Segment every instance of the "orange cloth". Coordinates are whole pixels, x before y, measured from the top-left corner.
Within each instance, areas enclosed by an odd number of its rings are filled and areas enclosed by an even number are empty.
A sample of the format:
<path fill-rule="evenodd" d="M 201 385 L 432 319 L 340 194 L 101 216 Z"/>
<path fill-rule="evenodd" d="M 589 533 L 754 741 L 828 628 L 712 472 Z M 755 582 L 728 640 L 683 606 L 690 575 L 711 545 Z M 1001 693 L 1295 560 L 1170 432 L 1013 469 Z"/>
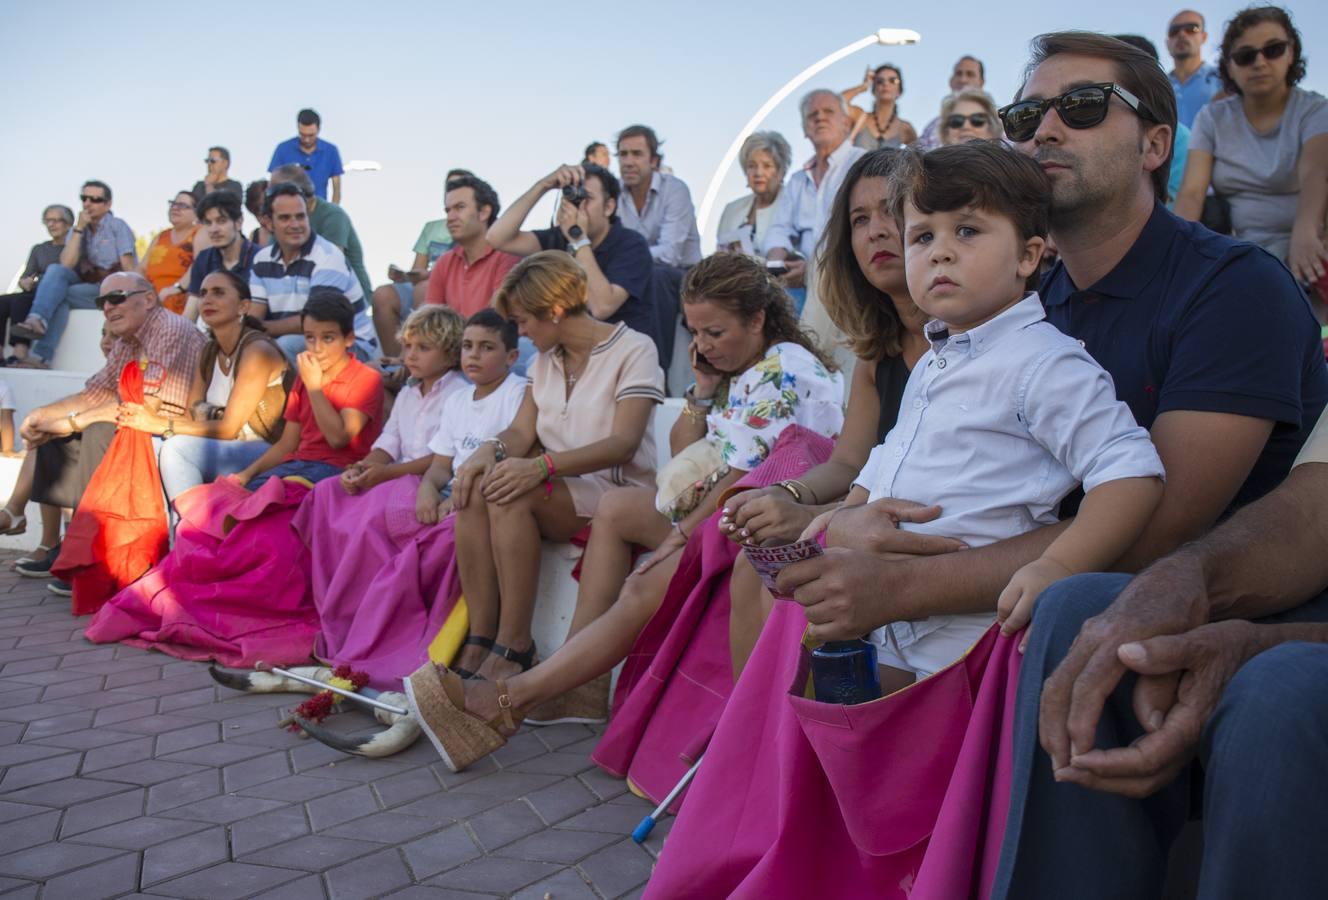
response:
<path fill-rule="evenodd" d="M 184 242 L 177 244 L 171 240 L 172 229 L 165 229 L 155 237 L 145 255 L 146 262 L 144 273 L 159 294 L 164 290 L 178 283 L 191 268 L 195 256 L 194 241 L 198 230 L 196 225 Z M 163 300 L 163 306 L 175 313 L 183 313 L 187 297 L 186 293 L 175 293 Z"/>

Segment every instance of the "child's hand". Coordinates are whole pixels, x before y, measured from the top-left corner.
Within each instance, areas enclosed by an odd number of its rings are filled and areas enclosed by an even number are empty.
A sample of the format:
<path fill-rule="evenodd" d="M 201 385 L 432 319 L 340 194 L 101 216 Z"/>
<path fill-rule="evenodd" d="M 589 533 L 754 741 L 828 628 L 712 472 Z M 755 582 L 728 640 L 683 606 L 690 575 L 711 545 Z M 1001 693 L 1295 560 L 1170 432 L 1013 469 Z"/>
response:
<path fill-rule="evenodd" d="M 342 489 L 348 494 L 353 495 L 358 493 L 362 488 L 360 482 L 365 469 L 364 463 L 357 463 L 350 464 L 341 474 L 339 480 Z"/>
<path fill-rule="evenodd" d="M 298 373 L 307 390 L 312 391 L 321 390 L 323 383 L 323 372 L 315 356 L 309 350 L 297 354 Z"/>
<path fill-rule="evenodd" d="M 839 510 L 837 507 L 818 514 L 808 525 L 799 536 L 798 541 L 817 539 L 827 529 L 831 520 Z"/>
<path fill-rule="evenodd" d="M 1076 574 L 1064 566 L 1046 557 L 1042 557 L 1024 566 L 1016 572 L 998 599 L 996 620 L 1002 624 L 1002 634 L 1010 635 L 1024 628 L 1030 620 L 1033 608 L 1040 594 L 1053 583 Z M 1026 635 L 1018 648 L 1022 653 L 1027 641 Z"/>
<path fill-rule="evenodd" d="M 423 525 L 432 525 L 437 523 L 443 515 L 441 512 L 442 500 L 439 494 L 428 482 L 422 483 L 417 494 L 416 511 L 417 521 Z"/>

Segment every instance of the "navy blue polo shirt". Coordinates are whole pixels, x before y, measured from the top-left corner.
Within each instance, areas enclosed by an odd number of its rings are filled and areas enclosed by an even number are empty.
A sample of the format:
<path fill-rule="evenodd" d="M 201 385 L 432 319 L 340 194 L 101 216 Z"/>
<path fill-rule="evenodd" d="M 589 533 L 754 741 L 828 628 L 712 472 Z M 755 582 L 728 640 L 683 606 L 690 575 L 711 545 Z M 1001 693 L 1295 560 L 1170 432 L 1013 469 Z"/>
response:
<path fill-rule="evenodd" d="M 222 249 L 215 247 L 210 247 L 198 253 L 191 266 L 190 273 L 189 294 L 200 295 L 202 282 L 206 276 L 223 268 Z M 233 271 L 247 282 L 250 277 L 253 261 L 260 248 L 255 243 L 241 237 L 242 244 L 239 258 Z"/>
<path fill-rule="evenodd" d="M 1041 295 L 1049 321 L 1081 343 L 1113 378 L 1119 398 L 1129 406 L 1139 424 L 1150 430 L 1158 414 L 1173 410 L 1229 413 L 1275 421 L 1271 437 L 1232 504 L 1233 508 L 1256 499 L 1282 482 L 1328 400 L 1328 377 L 1319 328 L 1304 294 L 1282 262 L 1257 246 L 1216 234 L 1198 224 L 1182 220 L 1158 204 L 1138 239 L 1115 269 L 1084 291 L 1077 288 L 1060 261 L 1043 279 Z"/>

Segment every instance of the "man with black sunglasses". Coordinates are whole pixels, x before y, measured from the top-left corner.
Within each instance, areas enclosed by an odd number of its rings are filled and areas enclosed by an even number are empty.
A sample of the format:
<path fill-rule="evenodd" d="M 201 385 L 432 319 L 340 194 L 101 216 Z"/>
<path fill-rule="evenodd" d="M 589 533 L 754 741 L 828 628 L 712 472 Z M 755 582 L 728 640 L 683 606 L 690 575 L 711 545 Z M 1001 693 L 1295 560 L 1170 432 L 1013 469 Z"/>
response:
<path fill-rule="evenodd" d="M 226 191 L 234 194 L 243 202 L 244 188 L 240 182 L 229 177 L 229 169 L 231 161 L 229 152 L 225 147 L 215 146 L 209 148 L 204 160 L 206 167 L 206 175 L 193 186 L 192 190 L 196 203 L 201 203 L 205 196 L 216 191 Z"/>
<path fill-rule="evenodd" d="M 1191 10 L 1183 10 L 1175 15 L 1169 23 L 1167 35 L 1167 48 L 1175 64 L 1169 75 L 1175 94 L 1179 122 L 1192 129 L 1194 120 L 1200 109 L 1222 91 L 1222 85 L 1217 67 L 1202 60 L 1201 50 L 1207 39 L 1204 16 Z"/>
<path fill-rule="evenodd" d="M 83 184 L 80 195 L 81 211 L 60 255 L 59 263 L 48 268 L 38 285 L 32 307 L 24 323 L 12 329 L 13 333 L 33 342 L 29 365 L 41 368 L 49 366 L 67 323 L 70 309 L 92 309 L 98 283 L 113 272 L 134 270 L 137 262 L 134 236 L 130 227 L 111 212 L 112 190 L 104 182 L 92 180 Z"/>

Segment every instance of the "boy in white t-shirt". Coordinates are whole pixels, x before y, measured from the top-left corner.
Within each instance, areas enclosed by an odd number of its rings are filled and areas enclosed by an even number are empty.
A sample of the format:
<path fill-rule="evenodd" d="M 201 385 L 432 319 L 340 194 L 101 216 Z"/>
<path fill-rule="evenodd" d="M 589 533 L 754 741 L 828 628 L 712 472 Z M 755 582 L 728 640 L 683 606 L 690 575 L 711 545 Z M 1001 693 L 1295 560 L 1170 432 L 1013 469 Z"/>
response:
<path fill-rule="evenodd" d="M 913 368 L 903 394 L 897 424 L 873 451 L 844 503 L 851 506 L 894 496 L 941 507 L 935 520 L 900 527 L 957 538 L 973 549 L 1056 522 L 1060 502 L 1080 484 L 1087 492 L 1076 516 L 1039 558 L 1018 570 L 996 603 L 996 613 L 939 616 L 888 624 L 871 634 L 891 689 L 932 674 L 959 658 L 998 619 L 1009 634 L 1026 625 L 1038 595 L 1051 583 L 1074 574 L 1107 568 L 1134 542 L 1161 499 L 1163 466 L 1148 436 L 1117 396 L 1111 378 L 1077 342 L 1047 322 L 1037 294 L 1028 290 L 1038 272 L 1048 226 L 1050 183 L 1037 163 L 998 142 L 975 141 L 922 153 L 903 153 L 890 179 L 890 211 L 900 223 L 909 293 L 917 305 L 934 318 L 925 329 L 932 347 Z"/>
<path fill-rule="evenodd" d="M 435 457 L 420 483 L 416 509 L 418 521 L 423 524 L 435 524 L 451 512 L 451 499 L 446 493 L 455 471 L 479 446 L 511 425 L 528 389 L 527 378 L 509 372 L 518 357 L 516 326 L 492 309 L 482 309 L 467 320 L 462 342 L 461 359 L 462 371 L 473 384 L 473 389 L 463 390 L 448 398 L 443 407 L 441 426 L 428 445 Z"/>

